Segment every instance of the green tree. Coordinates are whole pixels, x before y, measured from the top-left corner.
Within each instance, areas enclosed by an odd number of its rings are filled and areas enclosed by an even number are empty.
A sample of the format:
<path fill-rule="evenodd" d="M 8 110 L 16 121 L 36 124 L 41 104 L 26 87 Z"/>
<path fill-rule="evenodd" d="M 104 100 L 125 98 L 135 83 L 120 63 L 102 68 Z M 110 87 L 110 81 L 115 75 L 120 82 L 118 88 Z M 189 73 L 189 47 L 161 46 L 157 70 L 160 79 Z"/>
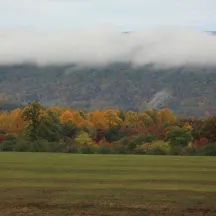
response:
<path fill-rule="evenodd" d="M 185 147 L 187 146 L 189 142 L 193 140 L 193 138 L 190 132 L 185 128 L 175 127 L 170 131 L 168 132 L 167 136 L 169 143 L 170 146 L 173 147 Z"/>
<path fill-rule="evenodd" d="M 39 101 L 36 100 L 28 104 L 26 108 L 25 108 L 22 116 L 23 120 L 27 122 L 28 125 L 26 130 L 27 130 L 29 138 L 33 140 L 36 140 L 37 138 L 37 132 L 38 128 L 41 123 L 41 117 L 45 109 L 39 102 Z"/>
<path fill-rule="evenodd" d="M 35 134 L 37 138 L 46 140 L 51 141 L 58 141 L 61 139 L 62 135 L 63 125 L 61 124 L 59 119 L 56 114 L 50 111 L 47 111 L 45 114 L 40 117 L 40 121 L 38 126 L 36 129 Z"/>
<path fill-rule="evenodd" d="M 40 101 L 33 101 L 31 104 L 30 102 L 26 108 L 25 108 L 22 116 L 25 122 L 26 121 L 27 122 L 27 126 L 25 130 L 25 133 L 30 140 L 44 139 L 50 141 L 57 141 L 61 139 L 62 132 L 63 128 L 61 123 L 58 117 L 57 113 L 55 113 L 50 110 L 45 110 L 45 108 L 38 102 Z"/>
<path fill-rule="evenodd" d="M 121 133 L 121 126 L 117 125 L 119 126 L 115 126 L 108 128 L 106 132 L 105 133 L 105 137 L 107 141 L 112 142 L 117 141 L 123 138 L 125 135 L 122 131 Z"/>

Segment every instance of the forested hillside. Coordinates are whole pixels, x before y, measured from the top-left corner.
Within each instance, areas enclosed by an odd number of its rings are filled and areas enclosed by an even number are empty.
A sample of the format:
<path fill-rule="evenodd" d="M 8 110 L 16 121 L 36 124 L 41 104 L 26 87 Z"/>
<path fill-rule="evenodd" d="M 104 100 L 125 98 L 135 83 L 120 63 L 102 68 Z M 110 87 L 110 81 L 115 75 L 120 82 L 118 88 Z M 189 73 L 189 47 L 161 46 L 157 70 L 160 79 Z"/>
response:
<path fill-rule="evenodd" d="M 150 66 L 138 69 L 134 69 L 126 65 L 114 65 L 104 68 L 82 68 L 70 66 L 53 66 L 39 67 L 31 65 L 23 65 L 19 66 L 0 66 L 0 96 L 1 108 L 7 104 L 22 104 L 36 99 L 40 100 L 42 104 L 49 106 L 49 105 L 68 106 L 74 108 L 82 108 L 88 110 L 106 108 L 117 108 L 119 109 L 141 111 L 147 108 L 156 106 L 157 108 L 168 107 L 179 115 L 186 115 L 199 116 L 212 114 L 216 114 L 216 101 L 215 97 L 216 87 L 216 69 L 208 67 L 202 68 L 186 67 L 171 69 L 154 69 Z"/>

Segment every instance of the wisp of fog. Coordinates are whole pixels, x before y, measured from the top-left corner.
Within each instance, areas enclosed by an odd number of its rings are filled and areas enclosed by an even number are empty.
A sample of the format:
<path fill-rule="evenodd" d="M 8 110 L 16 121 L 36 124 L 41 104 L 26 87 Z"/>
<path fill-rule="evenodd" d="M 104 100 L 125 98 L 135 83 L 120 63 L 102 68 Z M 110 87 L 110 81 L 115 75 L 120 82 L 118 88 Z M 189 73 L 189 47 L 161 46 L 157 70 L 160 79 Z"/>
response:
<path fill-rule="evenodd" d="M 153 64 L 162 67 L 173 67 L 185 65 L 202 65 L 204 66 L 209 65 L 216 66 L 216 36 L 209 33 L 203 32 L 181 27 L 162 27 L 140 31 L 125 33 L 121 32 L 116 28 L 112 26 L 102 26 L 94 28 L 81 30 L 55 31 L 45 31 L 33 29 L 4 29 L 0 30 L 0 65 L 4 65 L 28 63 L 34 63 L 40 65 L 44 65 L 57 64 L 61 65 L 68 64 L 74 64 L 88 66 L 106 66 L 115 63 L 129 63 L 134 67 L 141 67 L 149 64 Z"/>
<path fill-rule="evenodd" d="M 165 102 L 170 99 L 172 95 L 171 96 L 171 92 L 167 89 L 163 89 L 162 91 L 156 93 L 153 97 L 148 103 L 148 108 L 150 109 L 160 106 L 158 105 L 162 105 Z"/>

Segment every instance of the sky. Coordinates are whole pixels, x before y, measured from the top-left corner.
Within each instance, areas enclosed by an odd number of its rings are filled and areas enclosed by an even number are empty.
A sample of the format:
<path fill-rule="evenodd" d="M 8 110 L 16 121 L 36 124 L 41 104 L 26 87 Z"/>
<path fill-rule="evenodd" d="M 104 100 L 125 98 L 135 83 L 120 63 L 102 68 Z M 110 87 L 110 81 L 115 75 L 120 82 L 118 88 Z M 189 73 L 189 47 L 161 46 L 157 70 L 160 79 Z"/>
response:
<path fill-rule="evenodd" d="M 216 66 L 216 37 L 203 31 L 216 31 L 216 0 L 0 0 L 0 65 L 11 64 L 21 64 L 25 62 L 33 62 L 40 65 L 55 64 L 75 64 L 87 66 L 105 66 L 114 63 L 130 63 L 135 67 L 141 67 L 149 64 L 153 64 L 162 67 L 173 67 L 185 65 L 211 65 Z M 122 34 L 122 31 L 131 31 L 131 34 Z"/>
<path fill-rule="evenodd" d="M 17 28 L 24 27 L 42 29 L 74 29 L 85 28 L 107 24 L 115 25 L 115 26 L 124 31 L 130 31 L 149 28 L 159 26 L 181 26 L 193 28 L 200 30 L 216 30 L 216 0 L 0 0 L 0 29 L 11 28 Z"/>

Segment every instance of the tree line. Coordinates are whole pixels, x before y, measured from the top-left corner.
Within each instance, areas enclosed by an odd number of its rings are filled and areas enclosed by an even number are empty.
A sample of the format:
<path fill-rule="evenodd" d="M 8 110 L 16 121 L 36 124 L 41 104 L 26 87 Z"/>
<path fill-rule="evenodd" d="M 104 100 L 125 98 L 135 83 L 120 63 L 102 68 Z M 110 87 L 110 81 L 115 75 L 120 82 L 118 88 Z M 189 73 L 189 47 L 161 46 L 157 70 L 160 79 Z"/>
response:
<path fill-rule="evenodd" d="M 52 107 L 46 108 L 41 105 L 39 101 L 33 101 L 21 109 L 15 109 L 11 111 L 0 111 L 0 151 L 45 152 L 86 153 L 111 154 L 143 154 L 172 155 L 205 155 L 216 156 L 216 116 L 202 118 L 180 117 L 175 116 L 171 110 L 167 108 L 160 110 L 156 109 L 146 110 L 142 112 L 128 111 L 107 109 L 88 112 L 84 110 L 74 110 L 70 108 Z"/>

